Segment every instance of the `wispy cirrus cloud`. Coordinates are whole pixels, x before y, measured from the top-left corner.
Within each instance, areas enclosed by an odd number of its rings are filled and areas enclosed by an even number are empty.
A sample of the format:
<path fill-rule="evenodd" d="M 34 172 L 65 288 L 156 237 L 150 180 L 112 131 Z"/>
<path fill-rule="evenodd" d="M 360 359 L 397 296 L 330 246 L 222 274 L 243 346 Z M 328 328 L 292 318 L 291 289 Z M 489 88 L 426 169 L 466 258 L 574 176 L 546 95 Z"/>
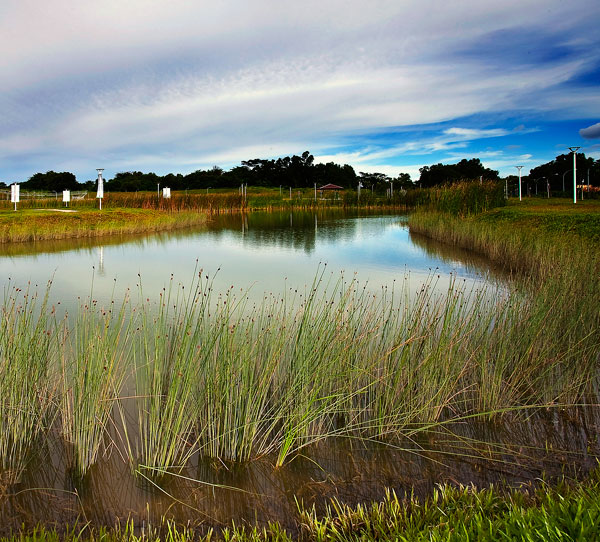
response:
<path fill-rule="evenodd" d="M 568 5 L 558 0 L 537 0 L 482 3 L 474 0 L 427 9 L 421 1 L 374 0 L 368 3 L 351 0 L 275 4 L 269 0 L 196 3 L 183 0 L 78 2 L 59 0 L 45 4 L 32 0 L 5 0 L 0 8 L 0 116 L 0 175 L 29 175 L 36 171 L 75 165 L 81 178 L 102 161 L 109 175 L 124 167 L 162 172 L 183 170 L 219 160 L 225 168 L 260 153 L 265 157 L 311 150 L 326 156 L 345 151 L 351 165 L 391 167 L 404 156 L 406 166 L 414 166 L 414 158 L 444 160 L 452 150 L 472 148 L 477 141 L 513 137 L 519 130 L 505 124 L 506 117 L 525 113 L 529 117 L 598 118 L 597 88 L 586 83 L 600 67 L 599 41 L 593 22 L 600 9 L 585 0 L 575 0 Z M 394 130 L 397 137 L 383 145 L 369 145 L 371 134 Z M 468 126 L 458 122 L 467 116 L 473 120 Z M 349 137 L 355 141 L 349 149 L 343 149 Z M 430 136 L 423 134 L 427 125 L 433 126 Z M 410 132 L 417 125 L 421 133 Z"/>

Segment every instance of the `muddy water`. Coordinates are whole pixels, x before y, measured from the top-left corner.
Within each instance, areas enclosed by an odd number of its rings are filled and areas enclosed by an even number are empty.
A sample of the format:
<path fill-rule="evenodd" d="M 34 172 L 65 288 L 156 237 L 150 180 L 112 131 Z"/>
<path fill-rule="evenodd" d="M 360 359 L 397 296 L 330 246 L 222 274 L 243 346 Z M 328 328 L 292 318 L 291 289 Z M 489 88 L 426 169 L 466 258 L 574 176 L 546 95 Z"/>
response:
<path fill-rule="evenodd" d="M 440 483 L 473 485 L 483 487 L 500 483 L 515 487 L 545 479 L 550 481 L 560 476 L 580 477 L 596 466 L 600 445 L 599 419 L 591 412 L 573 411 L 533 412 L 527 421 L 516 421 L 507 417 L 492 423 L 480 422 L 448 426 L 443 434 L 420 434 L 403 442 L 370 444 L 344 439 L 332 439 L 305 449 L 303 453 L 278 469 L 273 466 L 274 458 L 267 457 L 244 464 L 224 464 L 194 456 L 182 471 L 165 479 L 159 486 L 134 476 L 115 446 L 110 447 L 84 480 L 75 480 L 68 471 L 68 451 L 58 437 L 42 448 L 19 485 L 8 489 L 0 504 L 0 519 L 5 532 L 22 524 L 33 525 L 39 522 L 59 526 L 81 520 L 97 525 L 114 525 L 117 520 L 133 519 L 138 528 L 148 524 L 158 524 L 163 517 L 204 530 L 236 523 L 264 524 L 276 520 L 292 531 L 297 528 L 298 512 L 297 501 L 322 510 L 332 497 L 351 505 L 383 499 L 386 489 L 392 489 L 400 496 L 426 497 Z"/>

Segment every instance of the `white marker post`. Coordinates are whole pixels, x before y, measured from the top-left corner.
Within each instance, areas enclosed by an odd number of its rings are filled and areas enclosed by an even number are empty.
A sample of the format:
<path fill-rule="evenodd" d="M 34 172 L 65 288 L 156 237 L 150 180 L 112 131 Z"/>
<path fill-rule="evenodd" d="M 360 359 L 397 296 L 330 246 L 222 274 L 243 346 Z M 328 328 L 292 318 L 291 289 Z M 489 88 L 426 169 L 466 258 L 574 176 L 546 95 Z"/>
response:
<path fill-rule="evenodd" d="M 522 197 L 521 182 L 521 171 L 524 166 L 514 166 L 518 169 L 519 173 L 519 200 L 522 201 Z"/>
<path fill-rule="evenodd" d="M 574 198 L 573 202 L 577 204 L 577 197 L 576 192 L 577 188 L 576 179 L 576 151 L 581 148 L 578 146 L 574 146 L 572 147 L 568 147 L 572 153 L 573 155 L 573 174 Z"/>
<path fill-rule="evenodd" d="M 16 212 L 17 208 L 17 204 L 20 200 L 20 188 L 19 184 L 15 183 L 11 185 L 11 200 L 14 204 L 14 209 Z"/>
<path fill-rule="evenodd" d="M 101 211 L 102 207 L 102 200 L 104 196 L 103 180 L 102 176 L 103 168 L 97 168 L 98 176 L 97 198 L 98 200 L 99 198 L 99 208 Z"/>
<path fill-rule="evenodd" d="M 68 207 L 68 203 L 70 202 L 71 198 L 70 190 L 63 190 L 63 201 L 65 205 L 65 207 Z"/>

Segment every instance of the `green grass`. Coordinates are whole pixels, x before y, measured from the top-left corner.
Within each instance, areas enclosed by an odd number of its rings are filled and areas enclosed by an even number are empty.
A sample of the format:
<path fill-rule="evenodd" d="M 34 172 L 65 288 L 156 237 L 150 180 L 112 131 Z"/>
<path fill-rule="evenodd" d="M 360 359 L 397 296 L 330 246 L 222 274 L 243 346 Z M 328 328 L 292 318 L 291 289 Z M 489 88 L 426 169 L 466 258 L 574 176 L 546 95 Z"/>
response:
<path fill-rule="evenodd" d="M 518 228 L 539 229 L 542 233 L 554 235 L 573 234 L 595 243 L 600 243 L 600 200 L 586 200 L 573 204 L 572 200 L 556 199 L 545 200 L 535 199 L 526 199 L 521 202 L 513 199 L 507 207 L 493 210 L 480 216 L 477 220 L 483 223 L 502 225 L 503 224 L 511 224 Z"/>
<path fill-rule="evenodd" d="M 99 541 L 130 542 L 153 541 L 178 542 L 218 540 L 244 542 L 278 541 L 341 542 L 361 540 L 404 541 L 496 541 L 500 540 L 557 542 L 570 541 L 591 541 L 600 539 L 600 485 L 596 471 L 587 481 L 574 485 L 563 481 L 554 487 L 544 484 L 537 488 L 522 488 L 518 490 L 501 490 L 495 487 L 480 490 L 470 487 L 441 486 L 435 490 L 432 496 L 422 501 L 412 498 L 401 499 L 390 490 L 383 501 L 351 507 L 333 499 L 323 514 L 299 504 L 296 521 L 299 528 L 298 534 L 292 534 L 275 522 L 263 527 L 254 527 L 230 525 L 219 532 L 211 530 L 206 535 L 201 535 L 186 527 L 179 527 L 166 520 L 137 532 L 129 522 L 109 529 L 86 526 L 66 529 L 62 534 L 43 527 L 2 538 L 0 542 L 52 542 L 60 540 L 67 542 L 94 542 Z"/>
<path fill-rule="evenodd" d="M 84 208 L 72 213 L 65 213 L 48 210 L 40 210 L 0 211 L 0 243 L 6 243 L 62 239 L 76 237 L 96 237 L 110 235 L 160 231 L 206 223 L 206 215 L 189 211 L 171 213 L 147 209 L 105 209 L 101 210 Z"/>

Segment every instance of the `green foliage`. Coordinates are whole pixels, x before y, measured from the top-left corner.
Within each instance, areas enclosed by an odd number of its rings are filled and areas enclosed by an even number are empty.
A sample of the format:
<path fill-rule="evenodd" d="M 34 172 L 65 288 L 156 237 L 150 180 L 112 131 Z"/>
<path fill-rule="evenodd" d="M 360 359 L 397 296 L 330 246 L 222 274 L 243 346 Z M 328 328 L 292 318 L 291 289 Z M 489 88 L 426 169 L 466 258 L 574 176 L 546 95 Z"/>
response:
<path fill-rule="evenodd" d="M 555 488 L 544 486 L 536 490 L 503 492 L 493 488 L 478 491 L 473 488 L 443 486 L 435 490 L 433 496 L 421 503 L 414 498 L 404 501 L 389 491 L 383 502 L 353 508 L 333 500 L 324 517 L 319 517 L 314 510 L 301 510 L 302 536 L 304 540 L 326 541 L 375 540 L 425 541 L 458 541 L 537 540 L 542 541 L 597 540 L 600 535 L 600 488 L 596 474 L 590 481 L 580 486 L 571 486 L 564 483 Z"/>
<path fill-rule="evenodd" d="M 27 181 L 22 184 L 22 189 L 31 190 L 35 190 L 61 192 L 64 190 L 78 190 L 82 188 L 77 181 L 75 175 L 69 172 L 59 172 L 49 171 L 45 173 L 36 173 Z"/>
<path fill-rule="evenodd" d="M 498 171 L 483 167 L 479 158 L 468 159 L 463 159 L 455 164 L 449 164 L 445 165 L 440 163 L 420 168 L 420 174 L 419 185 L 424 188 L 442 185 L 459 181 L 462 179 L 466 179 L 490 181 L 499 180 Z"/>
<path fill-rule="evenodd" d="M 431 188 L 426 191 L 427 196 L 427 208 L 446 213 L 463 216 L 467 215 L 480 213 L 496 207 L 502 206 L 506 203 L 503 186 L 497 182 L 486 182 L 482 183 L 475 181 L 461 181 L 454 184 Z"/>

